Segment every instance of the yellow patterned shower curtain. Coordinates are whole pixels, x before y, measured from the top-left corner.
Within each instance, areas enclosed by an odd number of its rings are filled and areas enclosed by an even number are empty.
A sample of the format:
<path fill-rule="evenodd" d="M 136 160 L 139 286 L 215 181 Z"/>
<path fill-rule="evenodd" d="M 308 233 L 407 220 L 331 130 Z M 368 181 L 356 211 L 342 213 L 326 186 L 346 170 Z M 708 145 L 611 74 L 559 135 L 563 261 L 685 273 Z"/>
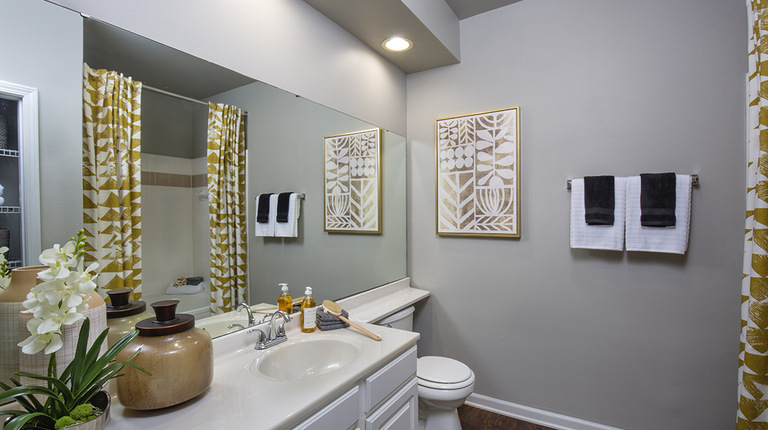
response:
<path fill-rule="evenodd" d="M 768 429 L 768 330 L 768 31 L 768 1 L 746 0 L 751 19 L 749 38 L 749 70 L 747 94 L 747 199 L 745 249 L 742 288 L 742 323 L 739 359 L 739 404 L 737 416 L 737 430 Z"/>
<path fill-rule="evenodd" d="M 211 251 L 210 285 L 211 291 L 211 313 L 223 313 L 233 309 L 240 303 L 245 301 L 246 288 L 247 258 L 245 204 L 245 117 L 242 111 L 236 107 L 222 104 L 209 103 L 207 165 Z"/>
<path fill-rule="evenodd" d="M 98 287 L 107 289 L 132 288 L 134 300 L 141 297 L 141 217 L 140 116 L 142 83 L 112 71 L 94 70 L 84 63 L 83 123 L 83 218 L 87 244 L 85 258 L 87 262 L 98 262 L 100 274 L 97 279 Z"/>

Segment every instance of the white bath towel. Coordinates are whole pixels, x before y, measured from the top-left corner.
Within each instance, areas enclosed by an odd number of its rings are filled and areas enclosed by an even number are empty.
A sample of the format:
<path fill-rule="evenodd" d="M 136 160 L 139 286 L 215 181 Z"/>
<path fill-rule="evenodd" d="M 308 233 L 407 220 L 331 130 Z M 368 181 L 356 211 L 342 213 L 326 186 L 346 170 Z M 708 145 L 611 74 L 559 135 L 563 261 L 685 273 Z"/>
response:
<path fill-rule="evenodd" d="M 627 208 L 626 231 L 626 245 L 627 251 L 638 251 L 685 254 L 688 244 L 691 209 L 691 175 L 678 175 L 676 177 L 675 227 L 647 227 L 641 225 L 641 178 L 638 176 L 627 178 Z"/>
<path fill-rule="evenodd" d="M 288 222 L 285 223 L 277 222 L 275 216 L 275 237 L 298 237 L 298 221 L 300 214 L 300 206 L 301 200 L 298 193 L 292 193 L 289 198 Z"/>
<path fill-rule="evenodd" d="M 271 237 L 275 236 L 275 224 L 277 208 L 277 194 L 271 194 L 269 197 L 269 217 L 267 223 L 260 223 L 256 220 L 254 229 L 255 231 L 255 236 L 260 237 Z M 258 216 L 259 199 L 263 196 L 258 196 L 255 200 L 255 209 L 254 213 Z"/>
<path fill-rule="evenodd" d="M 622 251 L 624 247 L 624 229 L 626 188 L 625 183 L 627 178 L 615 177 L 614 188 L 615 196 L 614 225 L 587 225 L 585 218 L 584 191 L 584 179 L 572 179 L 571 184 L 571 223 L 570 238 L 571 248 L 579 248 Z"/>
<path fill-rule="evenodd" d="M 166 295 L 185 295 L 196 294 L 205 291 L 207 288 L 207 282 L 204 281 L 197 285 L 188 285 L 174 286 L 172 283 L 166 290 Z"/>

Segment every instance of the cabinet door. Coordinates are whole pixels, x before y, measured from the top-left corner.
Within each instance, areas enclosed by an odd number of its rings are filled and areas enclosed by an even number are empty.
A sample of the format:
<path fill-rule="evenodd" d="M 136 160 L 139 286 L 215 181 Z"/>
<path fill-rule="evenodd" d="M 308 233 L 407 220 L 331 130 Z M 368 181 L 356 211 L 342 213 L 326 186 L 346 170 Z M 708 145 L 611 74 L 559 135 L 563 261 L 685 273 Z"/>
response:
<path fill-rule="evenodd" d="M 416 375 L 417 365 L 417 351 L 415 346 L 414 346 L 365 380 L 363 397 L 364 401 L 364 412 L 368 412 L 374 408 L 388 397 L 407 381 Z"/>
<path fill-rule="evenodd" d="M 295 427 L 295 429 L 306 430 L 348 429 L 353 427 L 357 424 L 359 413 L 359 388 L 356 386 L 341 396 L 329 405 L 324 408 L 311 417 Z"/>
<path fill-rule="evenodd" d="M 416 430 L 418 427 L 418 389 L 416 378 L 413 378 L 392 397 L 366 419 L 365 430 Z"/>

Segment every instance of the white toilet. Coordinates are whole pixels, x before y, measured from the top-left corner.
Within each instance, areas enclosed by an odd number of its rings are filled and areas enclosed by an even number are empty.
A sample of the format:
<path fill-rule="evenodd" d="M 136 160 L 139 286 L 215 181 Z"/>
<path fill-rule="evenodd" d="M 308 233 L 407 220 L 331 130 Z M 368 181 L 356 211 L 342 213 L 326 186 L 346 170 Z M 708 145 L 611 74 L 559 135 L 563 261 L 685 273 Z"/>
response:
<path fill-rule="evenodd" d="M 418 358 L 417 367 L 418 392 L 419 400 L 419 415 L 424 421 L 424 430 L 461 430 L 457 409 L 473 391 L 475 379 L 474 372 L 467 366 L 459 361 L 445 357 L 431 356 Z M 408 307 L 378 322 L 377 324 L 409 331 L 413 330 L 413 317 L 414 307 Z"/>

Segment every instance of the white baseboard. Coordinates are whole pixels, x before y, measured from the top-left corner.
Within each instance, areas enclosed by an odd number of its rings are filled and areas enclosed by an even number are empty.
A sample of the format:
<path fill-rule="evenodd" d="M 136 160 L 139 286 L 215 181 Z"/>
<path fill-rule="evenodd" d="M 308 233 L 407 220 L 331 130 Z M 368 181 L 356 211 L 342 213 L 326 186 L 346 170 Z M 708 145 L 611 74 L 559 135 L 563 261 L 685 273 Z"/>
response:
<path fill-rule="evenodd" d="M 472 393 L 465 403 L 470 406 L 498 414 L 511 417 L 532 423 L 560 430 L 621 430 L 621 429 L 587 421 L 581 419 L 575 418 L 501 400 L 480 394 Z"/>

